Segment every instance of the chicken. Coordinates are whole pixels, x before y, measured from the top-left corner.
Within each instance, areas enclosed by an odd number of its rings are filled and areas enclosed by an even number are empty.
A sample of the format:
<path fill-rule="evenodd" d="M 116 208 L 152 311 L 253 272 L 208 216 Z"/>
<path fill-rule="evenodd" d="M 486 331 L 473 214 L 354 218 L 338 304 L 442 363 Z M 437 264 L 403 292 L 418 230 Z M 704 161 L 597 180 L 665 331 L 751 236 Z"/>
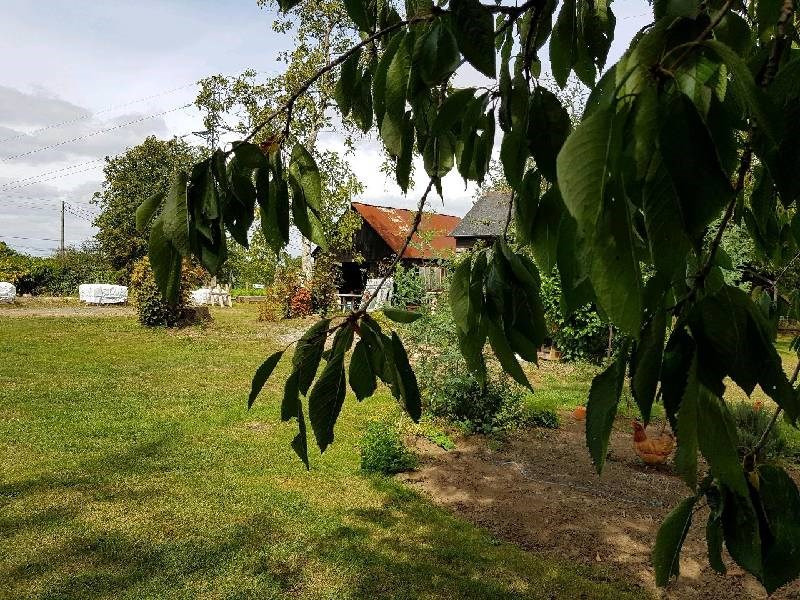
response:
<path fill-rule="evenodd" d="M 762 410 L 763 406 L 763 401 L 761 398 L 757 398 L 753 404 L 753 411 L 755 412 L 759 412 Z"/>
<path fill-rule="evenodd" d="M 663 464 L 667 461 L 674 447 L 675 441 L 673 436 L 668 433 L 662 433 L 657 437 L 649 438 L 642 424 L 634 420 L 633 425 L 634 430 L 633 443 L 636 454 L 648 465 Z"/>
<path fill-rule="evenodd" d="M 572 414 L 573 418 L 579 421 L 585 420 L 586 414 L 586 406 L 577 406 L 574 410 Z"/>

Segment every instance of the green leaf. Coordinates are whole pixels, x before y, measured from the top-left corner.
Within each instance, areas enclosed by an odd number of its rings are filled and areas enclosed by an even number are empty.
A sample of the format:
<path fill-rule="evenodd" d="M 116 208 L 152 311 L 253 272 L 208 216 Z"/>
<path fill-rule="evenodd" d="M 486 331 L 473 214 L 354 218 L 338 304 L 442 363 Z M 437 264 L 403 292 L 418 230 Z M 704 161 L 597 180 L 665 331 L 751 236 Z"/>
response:
<path fill-rule="evenodd" d="M 366 0 L 343 0 L 346 11 L 351 20 L 358 26 L 359 30 L 366 32 L 371 32 L 374 27 L 375 16 L 370 16 L 370 12 Z"/>
<path fill-rule="evenodd" d="M 305 395 L 316 373 L 322 354 L 330 323 L 330 319 L 321 319 L 307 330 L 297 343 L 292 360 L 293 369 L 298 372 L 298 390 Z"/>
<path fill-rule="evenodd" d="M 545 273 L 551 272 L 558 259 L 559 237 L 562 220 L 566 216 L 564 206 L 557 188 L 552 185 L 542 196 L 537 211 L 531 234 L 532 240 L 532 250 L 537 262 Z M 574 253 L 574 248 L 569 251 Z"/>
<path fill-rule="evenodd" d="M 728 67 L 732 75 L 732 82 L 736 89 L 738 98 L 743 102 L 758 125 L 760 132 L 766 135 L 769 140 L 774 144 L 779 134 L 775 114 L 775 108 L 771 106 L 769 98 L 760 87 L 756 84 L 751 72 L 747 65 L 738 54 L 725 44 L 716 40 L 704 40 L 703 45 L 711 49 Z"/>
<path fill-rule="evenodd" d="M 251 170 L 259 168 L 264 168 L 268 166 L 265 155 L 261 148 L 253 143 L 237 141 L 232 144 L 234 154 L 238 162 L 242 168 Z"/>
<path fill-rule="evenodd" d="M 401 398 L 403 399 L 406 411 L 414 422 L 418 422 L 421 416 L 421 398 L 416 377 L 410 365 L 406 351 L 400 339 L 395 332 L 392 332 L 391 345 L 391 350 L 394 366 L 398 375 L 397 382 L 400 392 Z"/>
<path fill-rule="evenodd" d="M 677 431 L 678 445 L 675 460 L 676 470 L 692 490 L 696 490 L 697 484 L 698 423 L 699 422 L 698 409 L 700 394 L 711 394 L 698 380 L 697 369 L 697 359 L 696 354 L 692 359 L 683 397 L 680 403 L 677 422 Z"/>
<path fill-rule="evenodd" d="M 416 42 L 414 52 L 414 64 L 423 82 L 428 86 L 435 86 L 442 82 L 451 75 L 458 65 L 460 57 L 455 37 L 449 26 L 442 20 L 435 20 L 430 27 Z"/>
<path fill-rule="evenodd" d="M 722 556 L 722 548 L 724 540 L 724 535 L 722 525 L 722 512 L 723 508 L 722 497 L 715 487 L 707 493 L 708 502 L 711 509 L 709 515 L 706 527 L 706 538 L 708 550 L 709 565 L 718 573 L 724 575 L 727 571 Z"/>
<path fill-rule="evenodd" d="M 735 287 L 724 286 L 717 293 L 704 297 L 689 314 L 689 323 L 698 348 L 702 350 L 706 368 L 714 371 L 714 376 L 720 381 L 728 374 L 749 396 L 756 384 L 780 406 L 784 409 L 793 423 L 800 414 L 800 401 L 789 383 L 783 368 L 781 359 L 770 335 L 770 326 L 760 311 L 745 292 Z"/>
<path fill-rule="evenodd" d="M 401 143 L 403 148 L 398 158 L 396 168 L 396 180 L 402 191 L 406 193 L 409 187 L 414 147 L 414 128 L 410 111 L 408 111 L 404 117 Z"/>
<path fill-rule="evenodd" d="M 257 369 L 253 377 L 251 389 L 248 399 L 248 409 L 250 409 L 265 383 L 272 373 L 283 355 L 283 351 L 278 351 L 269 356 Z"/>
<path fill-rule="evenodd" d="M 299 4 L 303 0 L 278 0 L 279 9 L 283 12 L 287 12 Z"/>
<path fill-rule="evenodd" d="M 359 401 L 360 401 L 373 395 L 377 386 L 376 378 L 371 365 L 369 357 L 369 350 L 365 341 L 361 339 L 356 344 L 351 357 L 348 372 L 350 386 Z"/>
<path fill-rule="evenodd" d="M 761 465 L 758 469 L 759 483 L 759 495 L 767 524 L 769 528 L 770 536 L 761 536 L 764 540 L 763 555 L 764 572 L 763 583 L 769 595 L 780 587 L 800 577 L 800 495 L 796 484 L 783 468 L 772 465 Z"/>
<path fill-rule="evenodd" d="M 344 366 L 344 353 L 338 352 L 333 354 L 308 395 L 309 417 L 317 444 L 322 452 L 334 441 L 334 428 L 344 401 L 346 389 L 346 384 Z"/>
<path fill-rule="evenodd" d="M 738 454 L 738 438 L 736 426 L 730 413 L 722 400 L 709 393 L 700 393 L 697 398 L 698 432 L 703 432 L 698 438 L 700 450 L 708 462 L 714 477 L 730 489 L 743 497 L 748 497 L 748 489 L 741 463 Z"/>
<path fill-rule="evenodd" d="M 362 132 L 366 133 L 371 129 L 373 122 L 373 110 L 371 73 L 365 70 L 360 79 L 355 91 L 355 96 L 353 97 L 351 110 L 353 121 L 358 125 Z"/>
<path fill-rule="evenodd" d="M 187 174 L 181 171 L 175 174 L 172 181 L 164 203 L 162 212 L 159 218 L 163 223 L 163 233 L 170 241 L 173 247 L 184 256 L 190 255 L 188 224 L 188 214 L 186 198 L 187 182 Z"/>
<path fill-rule="evenodd" d="M 357 75 L 358 65 L 362 51 L 359 49 L 347 58 L 342 64 L 339 76 L 334 89 L 334 96 L 342 116 L 345 117 L 350 113 L 356 93 L 356 85 L 361 82 Z"/>
<path fill-rule="evenodd" d="M 759 528 L 759 519 L 750 497 L 743 497 L 724 488 L 724 501 L 722 517 L 723 530 L 725 543 L 728 552 L 737 564 L 763 581 L 762 544 Z"/>
<path fill-rule="evenodd" d="M 650 422 L 651 410 L 661 372 L 661 364 L 665 338 L 666 320 L 665 311 L 660 308 L 653 313 L 643 329 L 638 342 L 635 346 L 632 355 L 632 365 L 631 392 L 639 408 L 645 424 Z"/>
<path fill-rule="evenodd" d="M 553 28 L 550 40 L 549 52 L 552 73 L 560 88 L 564 88 L 570 72 L 575 62 L 577 28 L 576 9 L 576 0 L 565 0 L 560 11 L 556 22 Z"/>
<path fill-rule="evenodd" d="M 439 109 L 435 120 L 431 128 L 431 135 L 437 136 L 449 131 L 453 128 L 454 125 L 463 119 L 468 105 L 474 101 L 474 96 L 475 88 L 456 89 L 445 99 Z"/>
<path fill-rule="evenodd" d="M 495 78 L 496 71 L 494 41 L 495 36 L 492 15 L 486 7 L 482 6 L 479 0 L 450 0 L 450 9 L 453 14 L 453 27 L 459 49 L 467 61 L 480 72 L 490 78 Z"/>
<path fill-rule="evenodd" d="M 411 323 L 422 317 L 422 313 L 393 308 L 384 308 L 383 312 L 385 316 L 393 321 L 401 323 Z"/>
<path fill-rule="evenodd" d="M 651 558 L 655 571 L 656 586 L 665 587 L 673 576 L 679 575 L 680 571 L 679 559 L 681 550 L 692 521 L 693 510 L 697 500 L 697 496 L 692 496 L 683 500 L 666 518 L 659 529 Z"/>
<path fill-rule="evenodd" d="M 302 409 L 302 404 L 298 401 L 297 405 L 298 409 L 297 415 L 299 431 L 293 439 L 291 443 L 292 448 L 305 465 L 308 471 L 310 468 L 308 454 L 306 424 Z"/>
<path fill-rule="evenodd" d="M 468 333 L 471 328 L 471 312 L 469 291 L 470 291 L 471 257 L 468 257 L 457 265 L 450 281 L 450 288 L 448 296 L 455 324 L 464 333 Z"/>
<path fill-rule="evenodd" d="M 701 238 L 707 226 L 733 198 L 733 189 L 720 163 L 716 148 L 707 127 L 700 116 L 691 100 L 681 93 L 662 108 L 659 144 L 664 165 L 671 178 L 680 206 L 687 232 L 694 241 Z"/>
<path fill-rule="evenodd" d="M 604 371 L 593 378 L 588 397 L 586 417 L 586 443 L 598 474 L 602 473 L 614 419 L 616 415 L 625 374 L 626 360 L 626 352 L 621 352 L 618 356 Z"/>
<path fill-rule="evenodd" d="M 487 324 L 488 328 L 488 336 L 490 344 L 498 360 L 506 373 L 521 385 L 532 391 L 532 387 L 520 365 L 502 329 L 495 323 L 489 320 Z"/>
<path fill-rule="evenodd" d="M 448 132 L 438 137 L 431 136 L 427 141 L 423 155 L 425 171 L 428 175 L 439 179 L 443 177 L 451 170 L 454 165 L 454 158 L 455 140 L 452 134 Z"/>
<path fill-rule="evenodd" d="M 395 53 L 387 72 L 385 92 L 385 113 L 380 124 L 380 134 L 389 153 L 393 156 L 398 156 L 402 153 L 403 125 L 409 80 L 411 69 L 411 58 L 408 45 L 413 43 L 413 35 L 409 32 Z"/>
<path fill-rule="evenodd" d="M 289 175 L 296 181 L 303 193 L 305 203 L 316 212 L 321 211 L 321 177 L 315 160 L 308 150 L 302 144 L 296 143 L 292 151 L 289 167 Z"/>
<path fill-rule="evenodd" d="M 516 190 L 520 189 L 525 169 L 525 164 L 528 157 L 528 150 L 524 133 L 520 130 L 514 130 L 505 134 L 501 144 L 500 157 L 504 170 L 505 175 L 509 185 Z"/>
<path fill-rule="evenodd" d="M 614 114 L 613 109 L 597 109 L 573 131 L 564 144 L 557 158 L 557 172 L 560 191 L 565 205 L 577 223 L 579 233 L 593 230 L 600 217 L 611 171 L 610 156 L 612 132 Z"/>
<path fill-rule="evenodd" d="M 294 224 L 303 235 L 305 237 L 322 248 L 323 250 L 327 249 L 327 239 L 320 219 L 315 211 L 305 203 L 306 196 L 299 187 L 294 179 L 291 180 L 293 194 L 292 207 L 292 213 L 294 220 Z"/>
<path fill-rule="evenodd" d="M 567 112 L 558 99 L 553 93 L 541 86 L 537 86 L 530 100 L 527 140 L 529 150 L 535 161 L 538 169 L 550 182 L 555 183 L 557 179 L 557 157 L 571 130 L 571 122 Z"/>
<path fill-rule="evenodd" d="M 281 406 L 281 421 L 287 421 L 298 415 L 298 411 L 301 409 L 299 395 L 299 379 L 300 371 L 295 369 L 286 380 L 284 386 L 284 393 Z"/>
<path fill-rule="evenodd" d="M 692 361 L 695 355 L 695 345 L 693 339 L 689 336 L 683 323 L 679 323 L 675 326 L 665 347 L 662 364 L 661 385 L 661 394 L 666 414 L 673 429 L 679 429 L 676 417 L 686 389 Z"/>
<path fill-rule="evenodd" d="M 539 203 L 539 198 L 541 190 L 541 178 L 535 170 L 531 169 L 526 172 L 519 190 L 514 199 L 514 221 L 517 238 L 520 242 L 529 245 L 533 243 L 535 239 L 533 229 Z"/>
<path fill-rule="evenodd" d="M 404 31 L 394 36 L 388 44 L 377 65 L 372 83 L 373 89 L 373 102 L 376 120 L 379 127 L 382 122 L 385 114 L 386 106 L 386 96 L 387 76 L 389 67 L 394 59 L 395 55 L 403 42 L 406 35 Z"/>
<path fill-rule="evenodd" d="M 176 304 L 179 298 L 180 288 L 180 279 L 182 259 L 181 255 L 164 233 L 164 222 L 160 217 L 154 223 L 151 229 L 148 251 L 150 261 L 156 283 L 164 299 L 171 305 Z"/>
<path fill-rule="evenodd" d="M 143 232 L 155 213 L 164 201 L 165 196 L 165 192 L 157 192 L 140 204 L 136 211 L 136 229 L 139 233 Z"/>

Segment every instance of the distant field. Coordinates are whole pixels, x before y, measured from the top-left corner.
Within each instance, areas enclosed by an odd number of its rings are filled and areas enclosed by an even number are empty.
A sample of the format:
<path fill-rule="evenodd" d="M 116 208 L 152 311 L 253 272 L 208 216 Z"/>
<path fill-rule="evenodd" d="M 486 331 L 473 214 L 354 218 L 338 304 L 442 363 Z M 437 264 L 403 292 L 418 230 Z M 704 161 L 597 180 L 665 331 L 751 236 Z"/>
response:
<path fill-rule="evenodd" d="M 574 566 L 563 559 L 524 552 L 445 512 L 394 480 L 360 474 L 357 442 L 369 418 L 397 410 L 393 401 L 383 394 L 361 404 L 348 397 L 338 426 L 336 442 L 324 456 L 313 453 L 311 472 L 304 471 L 288 446 L 296 426 L 278 422 L 280 390 L 287 371 L 287 359 L 250 413 L 244 410 L 250 375 L 264 356 L 296 335 L 299 324 L 263 325 L 255 322 L 255 306 L 214 311 L 214 323 L 177 332 L 142 329 L 130 314 L 97 318 L 81 312 L 52 316 L 22 316 L 17 309 L 0 309 L 0 598 L 77 599 L 110 598 L 329 598 L 641 598 L 643 592 L 616 579 L 613 572 Z M 576 396 L 589 380 L 582 378 L 557 396 Z"/>

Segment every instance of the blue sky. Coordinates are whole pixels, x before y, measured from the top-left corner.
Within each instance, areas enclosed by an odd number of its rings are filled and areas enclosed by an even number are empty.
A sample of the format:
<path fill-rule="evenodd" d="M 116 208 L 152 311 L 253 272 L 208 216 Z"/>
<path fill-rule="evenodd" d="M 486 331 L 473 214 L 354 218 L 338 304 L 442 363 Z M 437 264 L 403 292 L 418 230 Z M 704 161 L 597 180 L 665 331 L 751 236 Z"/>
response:
<path fill-rule="evenodd" d="M 234 74 L 251 67 L 267 75 L 281 68 L 275 57 L 291 40 L 270 30 L 274 12 L 259 8 L 255 0 L 232 2 L 201 0 L 95 2 L 86 0 L 31 2 L 0 0 L 0 55 L 5 56 L 0 81 L 0 239 L 24 251 L 44 255 L 57 245 L 60 199 L 66 199 L 74 210 L 67 217 L 67 242 L 77 243 L 93 235 L 89 217 L 97 211 L 88 202 L 102 180 L 102 158 L 122 151 L 151 133 L 166 138 L 202 129 L 201 119 L 192 104 L 198 79 L 215 73 Z M 357 175 L 367 184 L 363 202 L 411 207 L 416 201 L 413 189 L 406 198 L 379 171 L 381 156 L 374 139 L 365 139 L 350 158 Z M 609 59 L 609 65 L 618 58 L 635 32 L 649 21 L 649 6 L 645 0 L 618 0 L 612 5 L 618 19 L 617 35 Z M 454 175 L 445 180 L 445 200 L 433 202 L 434 210 L 462 215 L 470 206 L 475 191 Z M 341 148 L 335 135 L 327 135 L 320 143 L 335 149 Z M 465 71 L 461 83 L 472 80 L 476 74 Z"/>

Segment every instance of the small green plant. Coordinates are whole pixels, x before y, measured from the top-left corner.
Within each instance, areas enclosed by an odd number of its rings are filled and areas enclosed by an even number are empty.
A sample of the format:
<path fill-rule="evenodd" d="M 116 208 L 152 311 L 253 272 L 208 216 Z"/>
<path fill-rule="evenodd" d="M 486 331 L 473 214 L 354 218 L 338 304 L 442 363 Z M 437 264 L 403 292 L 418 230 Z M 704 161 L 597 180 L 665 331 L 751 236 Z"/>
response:
<path fill-rule="evenodd" d="M 392 305 L 403 308 L 409 305 L 422 305 L 425 294 L 425 281 L 414 266 L 405 269 L 402 265 L 398 264 L 393 275 L 394 283 L 394 288 L 392 300 Z"/>
<path fill-rule="evenodd" d="M 417 427 L 418 433 L 430 441 L 443 449 L 449 451 L 456 447 L 454 442 L 447 433 L 428 419 L 423 419 Z"/>
<path fill-rule="evenodd" d="M 376 472 L 388 475 L 410 470 L 416 467 L 418 463 L 417 458 L 404 444 L 399 429 L 395 424 L 384 421 L 373 421 L 368 423 L 361 440 L 361 469 L 368 472 Z"/>
<path fill-rule="evenodd" d="M 769 424 L 772 417 L 771 412 L 763 408 L 756 410 L 751 404 L 744 402 L 739 402 L 731 405 L 731 412 L 737 427 L 740 455 L 744 455 L 755 447 Z M 790 453 L 786 438 L 780 426 L 772 427 L 764 443 L 758 458 L 763 459 L 780 457 L 789 455 Z"/>
<path fill-rule="evenodd" d="M 528 424 L 535 427 L 551 429 L 558 429 L 560 426 L 560 419 L 558 415 L 555 411 L 548 409 L 531 410 L 526 416 L 526 420 Z"/>

